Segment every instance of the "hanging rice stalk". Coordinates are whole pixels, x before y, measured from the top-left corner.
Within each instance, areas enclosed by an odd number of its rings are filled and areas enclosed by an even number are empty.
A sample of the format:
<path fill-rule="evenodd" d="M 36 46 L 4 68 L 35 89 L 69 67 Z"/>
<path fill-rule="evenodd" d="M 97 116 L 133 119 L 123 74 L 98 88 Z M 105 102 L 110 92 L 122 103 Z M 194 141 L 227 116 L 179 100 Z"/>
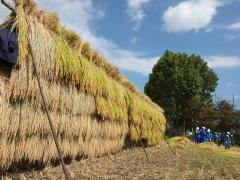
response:
<path fill-rule="evenodd" d="M 10 77 L 8 80 L 0 78 L 0 142 L 1 146 L 0 151 L 0 169 L 7 169 L 15 162 L 27 161 L 32 164 L 37 161 L 43 163 L 48 163 L 52 160 L 57 159 L 57 154 L 44 111 L 43 105 L 38 88 L 35 74 L 27 46 L 27 35 L 28 35 L 39 70 L 41 80 L 47 101 L 47 105 L 54 123 L 61 148 L 65 157 L 88 156 L 95 157 L 115 152 L 121 150 L 127 137 L 130 137 L 132 141 L 136 141 L 140 139 L 145 139 L 148 145 L 154 145 L 159 143 L 163 138 L 161 133 L 156 126 L 156 122 L 164 133 L 166 121 L 162 109 L 155 104 L 124 77 L 120 75 L 118 69 L 110 64 L 98 53 L 92 49 L 88 43 L 84 42 L 72 31 L 66 29 L 60 25 L 58 15 L 47 13 L 37 8 L 36 3 L 32 0 L 16 0 L 16 16 L 11 15 L 8 21 L 0 28 L 10 28 L 16 22 L 17 26 L 16 29 L 18 34 L 19 50 L 18 67 L 14 67 Z M 134 122 L 140 135 L 140 138 L 133 126 Z"/>

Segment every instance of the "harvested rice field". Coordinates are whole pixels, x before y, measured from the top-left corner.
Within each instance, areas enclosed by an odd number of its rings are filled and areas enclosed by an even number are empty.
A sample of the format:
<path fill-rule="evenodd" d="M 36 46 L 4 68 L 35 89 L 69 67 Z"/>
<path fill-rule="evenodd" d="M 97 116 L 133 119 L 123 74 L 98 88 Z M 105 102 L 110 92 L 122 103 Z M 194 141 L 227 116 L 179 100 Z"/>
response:
<path fill-rule="evenodd" d="M 234 148 L 230 151 L 225 151 L 223 147 L 219 147 L 212 144 L 202 144 L 196 147 L 188 138 L 176 137 L 168 141 L 174 151 L 169 150 L 164 138 L 167 122 L 163 109 L 156 104 L 146 95 L 120 73 L 119 69 L 109 63 L 105 58 L 74 32 L 66 28 L 61 22 L 57 14 L 45 11 L 38 7 L 35 0 L 15 0 L 15 9 L 0 26 L 1 30 L 17 34 L 18 46 L 18 56 L 16 64 L 9 65 L 4 57 L 4 63 L 0 64 L 0 174 L 3 179 L 65 179 L 61 167 L 57 161 L 58 157 L 52 134 L 56 134 L 55 140 L 59 143 L 63 157 L 66 161 L 72 179 L 240 179 L 240 153 L 238 148 Z M 142 148 L 133 146 L 141 140 L 147 146 L 146 150 L 150 160 L 149 164 Z M 46 116 L 46 109 L 52 119 L 52 123 L 56 132 L 50 130 Z M 44 93 L 40 93 L 39 89 L 43 89 Z"/>
<path fill-rule="evenodd" d="M 187 139 L 179 138 L 174 138 L 169 141 L 175 152 L 173 155 L 165 143 L 160 146 L 145 148 L 152 164 L 148 163 L 141 147 L 137 147 L 123 150 L 118 153 L 98 158 L 93 158 L 77 161 L 73 161 L 67 166 L 71 170 L 71 174 L 74 179 L 240 179 L 240 149 L 236 147 L 229 151 L 225 151 L 223 146 L 219 147 L 213 144 L 203 144 L 196 146 Z M 22 179 L 26 178 L 29 179 L 64 179 L 61 166 L 54 167 L 50 166 L 44 169 L 36 171 L 32 170 L 15 174 L 8 175 L 8 178 Z"/>

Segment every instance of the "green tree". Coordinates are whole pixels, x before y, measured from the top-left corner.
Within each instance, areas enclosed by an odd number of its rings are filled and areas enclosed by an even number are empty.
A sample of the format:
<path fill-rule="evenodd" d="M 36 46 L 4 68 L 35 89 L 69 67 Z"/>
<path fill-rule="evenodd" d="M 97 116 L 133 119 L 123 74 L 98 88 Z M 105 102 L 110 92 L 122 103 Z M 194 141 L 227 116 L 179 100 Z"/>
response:
<path fill-rule="evenodd" d="M 232 131 L 232 132 L 236 130 L 239 126 L 238 121 L 240 117 L 240 113 L 236 111 L 234 111 L 233 105 L 226 101 L 226 100 L 222 100 L 218 102 L 217 103 L 217 110 L 216 108 L 217 114 L 217 121 L 218 125 L 217 128 L 218 130 L 223 132 Z"/>
<path fill-rule="evenodd" d="M 215 106 L 217 106 L 213 103 L 209 103 L 205 104 L 201 102 L 197 101 L 191 101 L 189 102 L 189 106 L 190 107 L 186 108 L 189 119 L 191 119 L 191 122 L 188 122 L 186 126 L 187 129 L 191 129 L 193 127 L 200 127 L 204 126 L 212 130 L 215 130 L 217 125 L 217 120 L 216 122 L 217 116 L 217 114 Z"/>
<path fill-rule="evenodd" d="M 144 88 L 145 92 L 153 101 L 159 105 L 164 108 L 167 119 L 173 124 L 174 128 L 182 129 L 186 128 L 190 129 L 194 124 L 194 118 L 199 112 L 193 112 L 193 103 L 197 105 L 196 110 L 200 110 L 202 108 L 198 106 L 204 106 L 212 102 L 212 92 L 214 92 L 217 85 L 218 78 L 216 74 L 209 68 L 207 64 L 200 56 L 192 55 L 188 55 L 184 53 L 175 53 L 168 51 L 166 51 L 153 68 L 152 72 L 149 77 L 149 81 L 147 83 Z"/>

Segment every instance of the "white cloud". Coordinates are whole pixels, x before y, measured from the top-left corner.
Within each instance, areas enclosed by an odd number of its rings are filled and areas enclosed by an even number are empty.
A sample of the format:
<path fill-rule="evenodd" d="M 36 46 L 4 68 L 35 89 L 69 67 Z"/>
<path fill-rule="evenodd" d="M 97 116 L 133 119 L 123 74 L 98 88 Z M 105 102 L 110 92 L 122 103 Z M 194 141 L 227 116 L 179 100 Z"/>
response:
<path fill-rule="evenodd" d="M 83 0 L 73 1 L 69 2 L 69 0 L 50 0 L 52 1 L 46 0 L 37 0 L 38 3 L 43 7 L 48 10 L 57 12 L 61 18 L 61 21 L 68 27 L 77 29 L 80 34 L 88 32 L 87 33 L 91 32 L 89 28 L 89 22 L 94 19 L 98 18 L 98 19 L 103 17 L 104 16 L 104 12 L 100 9 L 98 9 L 94 8 L 91 0 Z"/>
<path fill-rule="evenodd" d="M 240 57 L 234 56 L 209 56 L 205 58 L 207 60 L 209 67 L 214 68 L 231 68 L 240 67 Z"/>
<path fill-rule="evenodd" d="M 193 30 L 197 31 L 203 28 L 206 28 L 211 23 L 213 18 L 217 13 L 217 8 L 222 6 L 225 4 L 225 0 L 186 0 L 182 2 L 181 2 L 175 6 L 171 6 L 165 11 L 163 15 L 164 27 L 168 32 L 185 32 Z"/>
<path fill-rule="evenodd" d="M 237 23 L 234 23 L 228 26 L 227 29 L 232 30 L 240 30 L 240 22 L 235 22 Z"/>
<path fill-rule="evenodd" d="M 142 57 L 145 55 L 123 49 L 110 40 L 106 39 L 107 38 L 97 36 L 90 27 L 90 23 L 96 20 L 96 16 L 100 14 L 102 18 L 105 12 L 101 9 L 96 9 L 93 5 L 92 0 L 80 0 L 69 3 L 69 0 L 38 0 L 39 4 L 43 7 L 54 11 L 58 13 L 64 25 L 76 31 L 84 40 L 89 41 L 92 47 L 104 55 L 108 60 L 111 63 L 122 69 L 137 72 L 146 75 L 151 72 L 152 68 L 156 61 L 157 61 L 158 57 Z M 136 4 L 132 4 L 132 6 L 138 6 L 136 2 Z"/>
<path fill-rule="evenodd" d="M 135 22 L 135 27 L 134 25 L 133 30 L 137 31 L 140 27 L 141 23 L 146 15 L 143 9 L 143 5 L 144 5 L 150 2 L 152 0 L 127 0 L 127 3 L 128 7 L 127 12 L 133 22 Z"/>

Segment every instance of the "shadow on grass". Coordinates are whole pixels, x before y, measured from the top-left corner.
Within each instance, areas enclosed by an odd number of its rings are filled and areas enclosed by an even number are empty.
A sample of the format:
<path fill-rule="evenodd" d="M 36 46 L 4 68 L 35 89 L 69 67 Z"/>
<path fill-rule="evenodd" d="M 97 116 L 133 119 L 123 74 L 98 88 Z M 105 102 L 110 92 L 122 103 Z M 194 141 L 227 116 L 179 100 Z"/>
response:
<path fill-rule="evenodd" d="M 31 162 L 28 160 L 25 159 L 18 162 L 13 163 L 8 169 L 4 170 L 0 170 L 0 175 L 3 176 L 7 174 L 11 174 L 14 175 L 14 174 L 30 172 L 43 170 L 45 167 L 51 165 L 49 166 L 55 167 L 60 166 L 60 161 L 58 160 L 51 160 L 49 164 L 46 164 L 39 161 Z M 72 158 L 68 157 L 64 157 L 64 161 L 66 165 L 70 165 L 73 160 Z M 87 157 L 81 157 L 79 156 L 74 159 L 79 161 L 86 158 Z"/>

